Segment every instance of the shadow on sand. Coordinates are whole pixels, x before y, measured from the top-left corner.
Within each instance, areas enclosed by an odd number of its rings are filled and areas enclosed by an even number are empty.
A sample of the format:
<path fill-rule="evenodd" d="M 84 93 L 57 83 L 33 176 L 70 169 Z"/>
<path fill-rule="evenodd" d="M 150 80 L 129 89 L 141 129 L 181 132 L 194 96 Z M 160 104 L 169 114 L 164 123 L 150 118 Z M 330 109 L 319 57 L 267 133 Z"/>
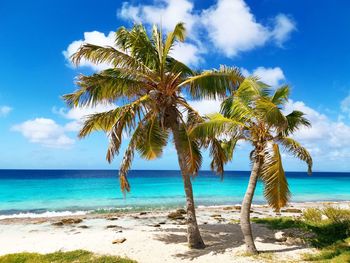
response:
<path fill-rule="evenodd" d="M 226 249 L 233 249 L 243 245 L 243 236 L 241 232 L 239 224 L 209 224 L 207 225 L 201 225 L 200 228 L 201 234 L 206 244 L 206 249 L 195 249 L 189 250 L 185 253 L 180 253 L 173 256 L 185 259 L 193 259 L 210 253 L 215 254 L 224 253 Z M 162 234 L 157 235 L 156 239 L 167 244 L 182 243 L 186 244 L 187 241 L 186 236 L 186 229 L 172 228 L 165 229 L 162 229 Z M 261 225 L 256 224 L 252 224 L 252 229 L 256 239 L 260 242 L 265 243 L 275 243 L 276 241 L 274 234 L 276 231 L 269 229 Z M 302 248 L 301 246 L 291 246 L 291 247 L 272 250 L 260 250 L 261 253 L 276 253 L 296 250 Z"/>

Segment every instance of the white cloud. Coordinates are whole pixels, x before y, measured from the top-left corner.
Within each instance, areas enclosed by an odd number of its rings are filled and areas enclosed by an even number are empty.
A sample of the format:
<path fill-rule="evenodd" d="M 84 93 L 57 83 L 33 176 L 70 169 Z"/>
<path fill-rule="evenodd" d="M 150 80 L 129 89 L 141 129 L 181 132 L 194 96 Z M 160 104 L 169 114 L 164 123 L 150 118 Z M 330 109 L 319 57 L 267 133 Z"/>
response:
<path fill-rule="evenodd" d="M 57 110 L 56 108 L 53 108 L 53 112 L 58 114 L 71 121 L 66 124 L 65 126 L 65 130 L 70 131 L 79 131 L 81 127 L 82 123 L 87 116 L 93 114 L 108 111 L 116 108 L 116 105 L 112 104 L 98 104 L 94 107 L 82 107 L 72 108 L 68 110 L 65 108 L 61 108 Z"/>
<path fill-rule="evenodd" d="M 294 21 L 282 13 L 273 18 L 273 26 L 270 27 L 257 22 L 255 17 L 246 3 L 242 0 L 218 0 L 217 3 L 204 10 L 195 10 L 192 2 L 188 0 L 161 0 L 155 1 L 153 5 L 132 5 L 126 2 L 122 6 L 118 13 L 121 18 L 138 22 L 142 22 L 150 25 L 155 24 L 161 24 L 166 31 L 172 30 L 176 23 L 181 21 L 185 23 L 188 31 L 190 39 L 195 43 L 192 46 L 192 53 L 204 53 L 204 50 L 197 44 L 204 43 L 206 47 L 210 43 L 217 49 L 216 51 L 230 57 L 236 56 L 238 53 L 251 50 L 264 45 L 269 41 L 277 43 L 280 47 L 289 37 L 290 33 L 296 29 Z"/>
<path fill-rule="evenodd" d="M 189 101 L 189 104 L 202 115 L 210 114 L 212 113 L 219 112 L 220 110 L 220 106 L 222 102 L 221 100 L 213 100 L 205 99 L 203 100 L 193 101 Z"/>
<path fill-rule="evenodd" d="M 126 2 L 123 3 L 122 8 L 118 11 L 119 16 L 125 19 L 134 21 L 135 22 L 142 22 L 150 24 L 161 24 L 163 28 L 167 31 L 171 31 L 178 22 L 185 22 L 188 32 L 192 33 L 192 29 L 196 22 L 198 18 L 193 12 L 193 3 L 187 0 L 160 0 L 155 3 L 155 5 L 143 5 L 133 6 Z"/>
<path fill-rule="evenodd" d="M 71 66 L 73 66 L 71 62 L 70 58 L 82 45 L 86 43 L 98 45 L 103 46 L 114 46 L 115 34 L 113 31 L 109 32 L 108 36 L 103 33 L 97 31 L 93 31 L 91 32 L 85 32 L 84 35 L 84 39 L 74 41 L 70 44 L 69 45 L 66 50 L 62 51 L 64 56 Z M 83 59 L 80 63 L 80 66 L 85 67 L 89 67 L 95 70 L 99 71 L 110 67 L 111 66 L 105 63 L 97 64 L 95 64 L 90 62 Z"/>
<path fill-rule="evenodd" d="M 45 118 L 37 118 L 35 119 L 26 121 L 20 124 L 13 126 L 12 129 L 14 131 L 19 132 L 32 143 L 36 143 L 47 147 L 56 148 L 65 148 L 69 147 L 74 144 L 74 140 L 69 137 L 65 134 L 65 128 L 57 124 L 54 120 Z"/>
<path fill-rule="evenodd" d="M 285 111 L 288 113 L 294 110 L 298 110 L 304 112 L 312 124 L 312 128 L 302 128 L 295 133 L 294 137 L 307 146 L 316 157 L 327 157 L 333 160 L 336 158 L 350 156 L 350 152 L 349 148 L 350 144 L 350 126 L 340 120 L 332 120 L 324 114 L 321 113 L 299 101 L 294 102 L 291 100 L 287 103 Z"/>
<path fill-rule="evenodd" d="M 341 102 L 341 108 L 342 112 L 347 113 L 348 113 L 350 117 L 350 94 L 348 96 L 344 98 Z"/>
<path fill-rule="evenodd" d="M 279 86 L 284 79 L 285 81 L 285 77 L 283 71 L 280 67 L 268 68 L 262 67 L 258 67 L 251 72 L 246 69 L 242 68 L 242 74 L 245 76 L 253 75 L 259 77 L 260 80 L 265 83 L 273 87 Z"/>
<path fill-rule="evenodd" d="M 0 117 L 6 117 L 12 110 L 12 108 L 8 106 L 0 106 Z"/>
<path fill-rule="evenodd" d="M 203 62 L 203 57 L 202 59 L 200 55 L 204 52 L 197 46 L 193 44 L 187 43 L 179 43 L 175 45 L 173 50 L 171 50 L 170 55 L 177 60 L 189 65 L 197 65 Z"/>
<path fill-rule="evenodd" d="M 275 19 L 274 26 L 272 29 L 257 22 L 255 17 L 246 3 L 242 0 L 218 0 L 217 4 L 203 11 L 201 19 L 206 27 L 208 31 L 209 38 L 213 45 L 223 52 L 226 56 L 231 57 L 236 56 L 238 53 L 251 50 L 264 45 L 270 40 L 274 40 L 280 45 L 286 40 L 289 35 L 295 28 L 294 24 L 290 18 L 282 14 L 278 15 Z"/>
<path fill-rule="evenodd" d="M 275 27 L 272 32 L 272 36 L 275 40 L 277 44 L 281 46 L 290 36 L 291 32 L 295 31 L 296 30 L 296 26 L 294 21 L 290 18 L 283 14 L 280 14 L 276 16 L 275 21 Z"/>

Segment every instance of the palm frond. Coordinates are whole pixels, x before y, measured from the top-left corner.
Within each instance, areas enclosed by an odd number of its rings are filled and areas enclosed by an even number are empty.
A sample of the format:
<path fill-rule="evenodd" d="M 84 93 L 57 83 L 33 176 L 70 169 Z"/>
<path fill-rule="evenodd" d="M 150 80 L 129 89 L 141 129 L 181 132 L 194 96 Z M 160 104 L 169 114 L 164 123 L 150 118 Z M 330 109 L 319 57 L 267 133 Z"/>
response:
<path fill-rule="evenodd" d="M 294 110 L 296 111 L 291 112 L 290 114 L 286 115 L 287 122 L 288 124 L 286 128 L 283 132 L 286 136 L 293 133 L 303 126 L 307 127 L 311 127 L 311 124 L 308 119 L 304 117 L 305 115 L 303 112 Z"/>
<path fill-rule="evenodd" d="M 259 81 L 258 78 L 254 77 L 246 77 L 240 84 L 237 90 L 234 95 L 244 101 L 245 100 L 248 102 L 250 102 L 258 97 L 267 98 L 270 92 L 270 91 L 269 87 L 265 84 Z"/>
<path fill-rule="evenodd" d="M 190 136 L 189 132 L 186 126 L 183 122 L 180 126 L 179 135 L 179 137 L 181 148 L 182 153 L 184 157 L 185 167 L 187 171 L 184 171 L 187 173 L 191 175 L 197 175 L 202 163 L 202 156 L 200 150 L 200 146 L 199 141 L 194 138 L 195 137 Z"/>
<path fill-rule="evenodd" d="M 177 24 L 172 32 L 169 32 L 165 41 L 163 49 L 163 63 L 165 63 L 165 59 L 166 59 L 176 40 L 183 42 L 185 39 L 186 34 L 186 30 L 184 25 L 185 24 L 181 22 Z"/>
<path fill-rule="evenodd" d="M 144 104 L 149 98 L 147 94 L 139 99 L 129 104 L 123 106 L 119 108 L 117 119 L 111 130 L 109 134 L 110 139 L 110 143 L 107 152 L 106 158 L 108 162 L 112 161 L 115 155 L 119 153 L 119 149 L 122 143 L 122 139 L 123 131 L 128 133 L 135 127 L 136 118 L 140 118 L 137 116 L 141 116 L 146 113 L 147 117 L 148 110 L 145 108 Z"/>
<path fill-rule="evenodd" d="M 136 147 L 142 158 L 150 160 L 160 157 L 167 142 L 168 138 L 168 132 L 160 126 L 158 119 L 154 115 L 152 119 L 151 117 L 144 125 L 143 130 L 143 135 L 138 142 Z"/>
<path fill-rule="evenodd" d="M 255 113 L 252 107 L 248 101 L 247 100 L 243 100 L 239 97 L 238 97 L 234 95 L 225 99 L 221 105 L 221 109 L 220 111 L 225 117 L 244 123 L 251 120 L 255 117 Z"/>
<path fill-rule="evenodd" d="M 131 57 L 133 57 L 138 61 L 153 71 L 153 70 L 157 69 L 160 61 L 159 60 L 158 54 L 153 44 L 147 34 L 146 30 L 143 25 L 139 24 L 135 24 L 130 31 L 124 27 L 120 27 L 116 34 L 116 45 L 121 49 L 129 53 Z"/>
<path fill-rule="evenodd" d="M 120 98 L 130 98 L 147 93 L 147 90 L 152 89 L 152 85 L 146 81 L 134 77 L 132 73 L 128 74 L 117 69 L 110 69 L 88 76 L 80 75 L 78 79 L 77 84 L 80 88 L 73 93 L 64 95 L 63 98 L 69 106 L 93 106 L 97 104 L 107 102 L 111 103 Z"/>
<path fill-rule="evenodd" d="M 276 105 L 282 105 L 288 101 L 288 99 L 290 92 L 288 84 L 283 86 L 277 89 L 271 98 L 272 103 L 274 103 Z"/>
<path fill-rule="evenodd" d="M 290 196 L 290 193 L 287 180 L 284 172 L 280 153 L 279 148 L 277 144 L 273 144 L 270 149 L 265 149 L 265 154 L 262 167 L 260 176 L 264 183 L 264 195 L 267 200 L 269 205 L 275 209 L 275 211 L 279 211 L 281 207 L 285 206 L 289 200 Z"/>
<path fill-rule="evenodd" d="M 286 117 L 284 115 L 278 106 L 270 101 L 270 100 L 263 98 L 259 98 L 256 102 L 256 109 L 257 113 L 260 117 L 263 120 L 270 126 L 274 127 L 275 128 L 279 131 L 285 130 L 287 128 L 288 124 Z"/>
<path fill-rule="evenodd" d="M 221 114 L 219 113 L 214 113 L 216 114 L 211 114 L 207 116 L 207 121 L 199 123 L 191 130 L 191 135 L 192 135 L 197 138 L 207 138 L 211 137 L 214 138 L 224 134 L 231 135 L 236 135 L 245 124 L 225 117 Z"/>
<path fill-rule="evenodd" d="M 71 56 L 71 61 L 76 65 L 80 65 L 82 58 L 95 64 L 107 63 L 111 65 L 111 67 L 118 68 L 130 69 L 144 73 L 151 73 L 152 71 L 145 65 L 140 61 L 136 59 L 128 54 L 113 47 L 109 46 L 102 46 L 86 43 L 79 48 L 78 51 Z"/>
<path fill-rule="evenodd" d="M 299 159 L 305 162 L 308 166 L 308 174 L 311 175 L 312 171 L 312 167 L 313 163 L 312 158 L 310 154 L 307 150 L 307 149 L 302 146 L 298 142 L 291 138 L 285 137 L 278 139 L 278 141 L 279 143 L 284 146 L 285 149 L 294 156 Z"/>
<path fill-rule="evenodd" d="M 100 131 L 109 132 L 115 124 L 120 116 L 119 116 L 123 109 L 123 108 L 118 107 L 114 109 L 109 111 L 88 115 L 84 121 L 83 125 L 78 135 L 81 138 L 88 136 L 91 132 L 96 131 Z"/>
<path fill-rule="evenodd" d="M 209 98 L 209 99 L 224 98 L 228 92 L 232 92 L 238 87 L 239 83 L 243 81 L 243 77 L 240 72 L 237 68 L 221 66 L 220 70 L 208 70 L 188 78 L 184 81 L 178 85 L 178 88 L 184 87 L 188 87 L 191 95 L 194 99 L 198 99 Z"/>
<path fill-rule="evenodd" d="M 215 138 L 211 138 L 209 139 L 210 143 L 210 147 L 209 145 L 210 152 L 210 156 L 212 160 L 210 166 L 212 171 L 218 173 L 222 178 L 224 170 L 224 165 L 230 161 L 232 160 L 233 154 L 236 144 L 239 139 L 237 138 L 233 138 L 228 141 L 224 140 L 219 140 Z"/>

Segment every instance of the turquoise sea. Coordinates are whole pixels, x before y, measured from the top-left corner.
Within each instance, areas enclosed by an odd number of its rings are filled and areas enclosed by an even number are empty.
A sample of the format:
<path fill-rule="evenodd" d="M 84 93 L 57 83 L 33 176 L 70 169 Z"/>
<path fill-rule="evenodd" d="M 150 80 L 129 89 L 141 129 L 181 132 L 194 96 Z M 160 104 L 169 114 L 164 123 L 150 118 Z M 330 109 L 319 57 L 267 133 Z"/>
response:
<path fill-rule="evenodd" d="M 130 172 L 129 177 L 131 185 L 131 192 L 124 197 L 119 188 L 119 183 L 117 177 L 117 171 L 109 170 L 0 170 L 0 218 L 20 214 L 24 215 L 68 213 L 74 212 L 81 213 L 88 211 L 104 209 L 146 209 L 176 207 L 184 205 L 184 192 L 181 177 L 179 171 L 146 171 L 139 170 Z M 336 200 L 350 200 L 350 173 L 320 173 L 316 172 L 311 176 L 301 172 L 286 172 L 292 194 L 292 202 Z M 202 171 L 193 181 L 194 192 L 196 205 L 219 205 L 240 203 L 244 194 L 248 181 L 249 171 L 226 171 L 223 180 L 209 171 Z M 264 203 L 262 184 L 259 184 L 254 201 L 256 203 Z"/>

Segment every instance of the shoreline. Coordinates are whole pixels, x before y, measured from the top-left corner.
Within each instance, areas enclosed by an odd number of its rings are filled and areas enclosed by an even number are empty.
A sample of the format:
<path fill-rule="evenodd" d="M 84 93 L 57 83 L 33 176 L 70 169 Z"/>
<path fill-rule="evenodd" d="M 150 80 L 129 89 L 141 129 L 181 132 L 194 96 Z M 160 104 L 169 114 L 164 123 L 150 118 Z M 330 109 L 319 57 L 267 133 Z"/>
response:
<path fill-rule="evenodd" d="M 135 211 L 101 214 L 93 214 L 66 216 L 28 218 L 10 218 L 0 220 L 0 255 L 25 251 L 30 252 L 48 253 L 60 250 L 67 251 L 78 249 L 84 249 L 98 254 L 117 255 L 134 259 L 141 263 L 182 262 L 202 263 L 207 262 L 252 262 L 251 258 L 244 256 L 244 246 L 238 222 L 240 209 L 238 205 L 198 207 L 196 211 L 199 226 L 204 240 L 207 246 L 204 250 L 191 250 L 186 247 L 186 226 L 184 215 L 178 219 L 169 219 L 169 213 L 177 209 L 173 209 L 158 211 Z M 277 230 L 270 229 L 263 225 L 252 223 L 256 244 L 259 250 L 280 260 L 299 260 L 303 254 L 316 251 L 305 244 L 289 244 L 276 240 Z M 336 202 L 323 202 L 318 202 L 291 203 L 282 210 L 280 217 L 299 217 L 304 209 L 312 207 L 321 207 L 328 205 L 350 208 L 350 201 Z M 251 218 L 278 217 L 267 205 L 255 205 L 252 208 Z M 256 262 L 265 262 L 257 260 Z"/>
<path fill-rule="evenodd" d="M 154 213 L 168 212 L 180 208 L 184 208 L 184 206 L 178 205 L 172 205 L 168 207 L 156 207 L 158 206 L 150 207 L 140 207 L 132 208 L 134 207 L 118 208 L 99 208 L 86 210 L 82 209 L 72 210 L 67 209 L 47 211 L 37 213 L 32 210 L 21 212 L 19 209 L 18 213 L 10 214 L 0 214 L 0 224 L 2 220 L 12 219 L 17 219 L 24 218 L 22 219 L 35 218 L 41 219 L 46 218 L 59 218 L 79 216 L 89 216 L 93 215 L 98 217 L 100 215 L 102 219 L 104 215 L 113 214 L 131 214 L 143 212 Z M 292 207 L 296 206 L 307 207 L 311 206 L 312 207 L 329 204 L 336 205 L 341 205 L 348 204 L 350 207 L 350 201 L 346 200 L 324 200 L 322 201 L 291 202 L 285 207 Z M 240 206 L 240 203 L 233 204 L 211 205 L 198 205 L 195 209 L 226 208 L 224 207 Z M 252 204 L 252 206 L 259 207 L 265 207 L 267 206 L 266 202 L 257 202 Z"/>

